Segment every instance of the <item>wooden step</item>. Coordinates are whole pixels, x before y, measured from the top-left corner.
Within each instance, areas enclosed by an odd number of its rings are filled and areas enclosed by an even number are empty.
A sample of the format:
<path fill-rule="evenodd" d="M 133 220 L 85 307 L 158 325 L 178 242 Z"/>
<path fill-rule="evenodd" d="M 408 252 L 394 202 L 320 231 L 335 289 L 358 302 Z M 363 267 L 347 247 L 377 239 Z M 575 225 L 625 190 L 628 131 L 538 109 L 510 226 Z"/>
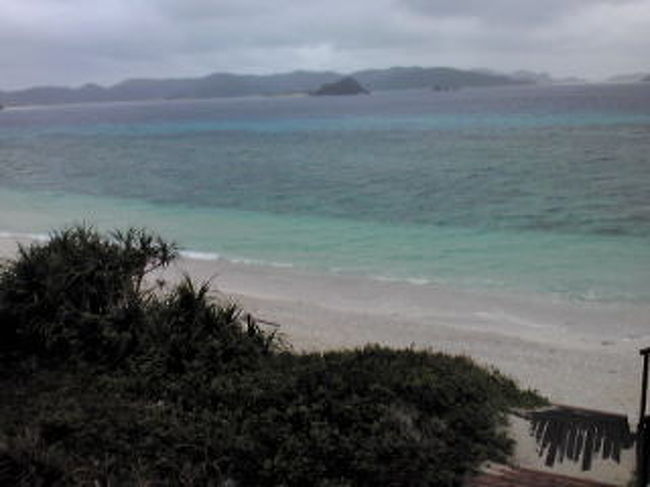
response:
<path fill-rule="evenodd" d="M 503 466 L 492 466 L 486 471 L 481 473 L 476 476 L 469 479 L 465 482 L 464 487 L 614 487 L 613 484 L 609 484 L 585 479 L 581 479 L 523 468 L 514 468 Z"/>

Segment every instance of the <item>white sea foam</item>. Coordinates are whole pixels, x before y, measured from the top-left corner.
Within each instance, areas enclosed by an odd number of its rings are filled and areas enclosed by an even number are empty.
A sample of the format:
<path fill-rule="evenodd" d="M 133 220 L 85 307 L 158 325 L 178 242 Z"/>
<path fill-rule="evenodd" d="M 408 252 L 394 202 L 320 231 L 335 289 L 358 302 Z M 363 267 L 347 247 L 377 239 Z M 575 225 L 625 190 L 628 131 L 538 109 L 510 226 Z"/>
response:
<path fill-rule="evenodd" d="M 221 256 L 219 254 L 211 252 L 204 252 L 188 250 L 180 251 L 180 255 L 185 258 L 196 260 L 202 260 L 213 261 L 220 260 Z"/>
<path fill-rule="evenodd" d="M 251 266 L 264 266 L 274 268 L 292 268 L 295 266 L 290 263 L 270 261 L 255 259 L 235 257 L 224 257 L 218 253 L 210 252 L 187 250 L 183 250 L 179 253 L 182 257 L 194 260 L 209 261 L 217 261 L 222 260 L 230 262 L 234 264 L 239 264 Z"/>
<path fill-rule="evenodd" d="M 228 258 L 229 261 L 236 264 L 240 264 L 252 266 L 264 266 L 274 268 L 292 268 L 296 267 L 293 264 L 284 262 L 268 261 L 256 259 L 244 258 Z"/>

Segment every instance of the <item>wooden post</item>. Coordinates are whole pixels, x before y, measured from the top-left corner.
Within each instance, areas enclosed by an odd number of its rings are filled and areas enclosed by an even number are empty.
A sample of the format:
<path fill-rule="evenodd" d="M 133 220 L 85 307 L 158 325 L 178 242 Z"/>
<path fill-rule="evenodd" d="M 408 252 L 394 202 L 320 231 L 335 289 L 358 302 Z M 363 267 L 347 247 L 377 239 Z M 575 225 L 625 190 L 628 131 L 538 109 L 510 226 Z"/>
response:
<path fill-rule="evenodd" d="M 648 358 L 650 354 L 650 347 L 641 350 L 640 353 L 643 358 L 643 366 L 642 379 L 641 396 L 639 420 L 637 430 L 637 487 L 647 487 L 648 483 L 648 435 L 650 432 L 648 426 L 648 419 L 646 415 L 648 379 Z"/>

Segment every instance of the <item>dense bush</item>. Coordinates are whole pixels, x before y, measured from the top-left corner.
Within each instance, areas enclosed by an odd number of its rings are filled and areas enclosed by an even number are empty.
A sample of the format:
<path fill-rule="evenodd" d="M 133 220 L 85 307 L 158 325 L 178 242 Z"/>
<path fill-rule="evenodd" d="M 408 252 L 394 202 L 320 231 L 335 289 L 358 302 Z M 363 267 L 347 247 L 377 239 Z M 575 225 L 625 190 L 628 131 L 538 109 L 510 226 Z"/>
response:
<path fill-rule="evenodd" d="M 141 230 L 131 230 L 103 236 L 89 227 L 79 226 L 56 232 L 45 245 L 35 244 L 19 248 L 19 257 L 3 268 L 0 278 L 0 335 L 3 351 L 18 354 L 31 354 L 50 361 L 68 360 L 71 356 L 92 361 L 117 360 L 127 353 L 134 344 L 148 294 L 141 289 L 144 276 L 151 270 L 168 264 L 175 256 L 175 247 Z"/>
<path fill-rule="evenodd" d="M 144 288 L 145 276 L 154 270 L 168 265 L 178 255 L 175 246 L 143 230 L 131 229 L 125 232 L 114 232 L 105 236 L 87 226 L 78 226 L 54 233 L 48 243 L 19 247 L 19 257 L 3 267 L 0 276 L 0 353 L 6 359 L 30 356 L 50 365 L 73 362 L 114 367 L 128 359 L 152 353 L 165 362 L 164 372 L 182 372 L 184 368 L 200 359 L 212 361 L 212 367 L 218 367 L 229 361 L 241 361 L 243 357 L 270 349 L 274 338 L 262 333 L 254 322 L 243 324 L 238 307 L 231 305 L 216 305 L 208 299 L 206 285 L 196 288 L 188 278 L 170 290 Z"/>
<path fill-rule="evenodd" d="M 458 486 L 464 475 L 486 459 L 504 459 L 512 445 L 502 430 L 508 407 L 534 404 L 540 400 L 535 394 L 519 391 L 512 381 L 465 358 L 411 350 L 398 351 L 377 347 L 321 354 L 294 354 L 280 348 L 274 335 L 265 332 L 234 304 L 212 302 L 206 285 L 197 287 L 187 278 L 170 289 L 145 290 L 145 274 L 175 258 L 175 247 L 140 230 L 103 236 L 84 226 L 56 233 L 48 243 L 21 249 L 17 259 L 7 264 L 0 275 L 0 322 L 2 343 L 0 371 L 0 484 L 61 485 L 371 486 Z"/>

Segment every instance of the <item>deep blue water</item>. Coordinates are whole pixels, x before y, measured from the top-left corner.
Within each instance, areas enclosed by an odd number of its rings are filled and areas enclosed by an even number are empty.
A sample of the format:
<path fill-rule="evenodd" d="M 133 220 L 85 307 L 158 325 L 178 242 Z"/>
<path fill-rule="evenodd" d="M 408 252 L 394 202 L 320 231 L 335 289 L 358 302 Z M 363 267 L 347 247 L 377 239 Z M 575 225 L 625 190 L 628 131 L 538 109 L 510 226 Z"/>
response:
<path fill-rule="evenodd" d="M 0 111 L 0 231 L 39 233 L 82 219 L 106 227 L 133 225 L 152 227 L 192 250 L 216 253 L 227 258 L 314 268 L 322 270 L 460 286 L 544 293 L 575 299 L 650 302 L 650 84 L 473 89 L 449 93 L 421 91 L 386 92 L 354 97 L 256 98 L 126 104 L 106 104 L 14 109 Z"/>

